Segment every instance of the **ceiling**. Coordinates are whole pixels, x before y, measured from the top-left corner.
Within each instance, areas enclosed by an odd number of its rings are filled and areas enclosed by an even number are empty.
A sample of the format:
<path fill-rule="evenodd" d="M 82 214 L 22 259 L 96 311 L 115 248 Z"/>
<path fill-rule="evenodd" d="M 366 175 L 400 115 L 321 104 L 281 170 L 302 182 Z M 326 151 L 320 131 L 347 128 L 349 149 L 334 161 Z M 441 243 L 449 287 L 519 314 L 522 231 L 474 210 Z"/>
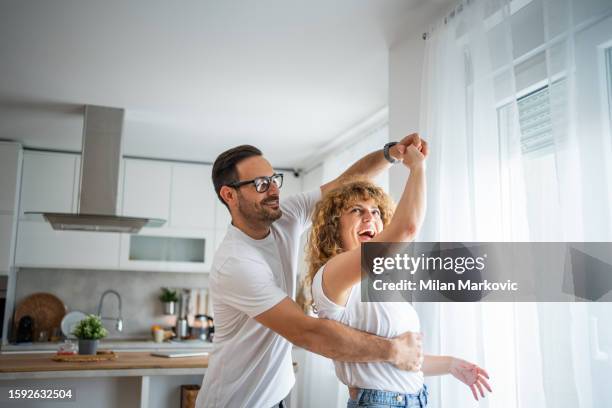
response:
<path fill-rule="evenodd" d="M 273 164 L 280 167 L 297 167 L 340 134 L 387 105 L 388 49 L 393 42 L 410 35 L 417 35 L 449 5 L 449 0 L 291 0 L 233 1 L 193 0 L 174 2 L 162 0 L 86 0 L 14 1 L 0 0 L 0 139 L 19 140 L 27 146 L 79 151 L 81 146 L 83 104 L 93 104 L 127 108 L 124 129 L 124 154 L 211 162 L 222 151 L 237 144 L 250 143 L 260 147 Z"/>

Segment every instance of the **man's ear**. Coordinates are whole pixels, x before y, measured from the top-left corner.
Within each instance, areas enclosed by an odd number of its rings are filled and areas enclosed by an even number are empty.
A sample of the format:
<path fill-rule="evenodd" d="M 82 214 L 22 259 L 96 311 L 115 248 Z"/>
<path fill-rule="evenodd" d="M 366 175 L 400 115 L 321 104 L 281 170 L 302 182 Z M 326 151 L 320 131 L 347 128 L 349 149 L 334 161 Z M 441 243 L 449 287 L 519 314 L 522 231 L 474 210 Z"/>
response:
<path fill-rule="evenodd" d="M 219 192 L 221 197 L 226 204 L 230 207 L 232 202 L 235 201 L 236 197 L 236 190 L 228 186 L 222 186 Z"/>

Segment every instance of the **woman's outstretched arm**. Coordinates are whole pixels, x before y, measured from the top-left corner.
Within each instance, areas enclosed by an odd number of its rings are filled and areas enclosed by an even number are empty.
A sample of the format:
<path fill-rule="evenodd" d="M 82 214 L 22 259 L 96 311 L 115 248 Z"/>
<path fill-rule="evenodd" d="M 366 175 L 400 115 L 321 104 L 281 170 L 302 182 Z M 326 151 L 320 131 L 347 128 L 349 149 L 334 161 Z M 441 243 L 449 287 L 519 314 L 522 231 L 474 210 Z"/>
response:
<path fill-rule="evenodd" d="M 426 141 L 418 139 L 417 144 L 410 145 L 406 150 L 403 156 L 403 164 L 411 170 L 402 195 L 395 212 L 388 226 L 370 242 L 408 242 L 413 240 L 423 221 L 426 205 L 425 159 L 428 154 L 428 147 Z M 331 259 L 325 267 L 323 278 L 323 289 L 326 296 L 335 303 L 341 305 L 345 304 L 351 287 L 358 283 L 361 278 L 361 256 L 360 247 L 338 255 Z"/>
<path fill-rule="evenodd" d="M 423 362 L 422 370 L 425 376 L 431 376 L 451 374 L 460 381 L 467 385 L 470 389 L 475 399 L 478 400 L 478 393 L 484 398 L 485 396 L 483 387 L 492 393 L 492 388 L 488 383 L 489 375 L 484 369 L 470 362 L 450 356 L 426 355 Z"/>

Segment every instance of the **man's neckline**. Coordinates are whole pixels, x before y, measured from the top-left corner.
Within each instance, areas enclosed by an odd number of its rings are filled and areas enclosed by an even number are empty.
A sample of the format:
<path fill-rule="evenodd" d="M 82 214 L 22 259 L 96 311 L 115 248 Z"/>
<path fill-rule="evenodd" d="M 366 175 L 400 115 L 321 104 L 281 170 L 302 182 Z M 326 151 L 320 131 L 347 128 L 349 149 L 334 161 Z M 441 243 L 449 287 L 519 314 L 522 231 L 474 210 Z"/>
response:
<path fill-rule="evenodd" d="M 266 236 L 262 238 L 258 239 L 252 237 L 245 232 L 241 229 L 237 227 L 232 223 L 230 221 L 230 228 L 240 235 L 241 236 L 245 238 L 249 241 L 255 243 L 264 243 L 272 237 L 271 230 L 271 226 L 268 230 L 268 232 Z"/>

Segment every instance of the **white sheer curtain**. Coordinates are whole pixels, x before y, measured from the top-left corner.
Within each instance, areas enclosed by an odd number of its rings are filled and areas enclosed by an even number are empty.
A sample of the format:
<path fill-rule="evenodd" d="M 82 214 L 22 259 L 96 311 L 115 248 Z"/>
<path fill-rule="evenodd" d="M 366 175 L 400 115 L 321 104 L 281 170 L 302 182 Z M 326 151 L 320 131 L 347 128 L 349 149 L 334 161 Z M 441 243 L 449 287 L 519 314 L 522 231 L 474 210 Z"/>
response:
<path fill-rule="evenodd" d="M 612 155 L 610 127 L 610 68 L 612 40 L 612 0 L 471 0 L 458 4 L 450 15 L 429 33 L 424 64 L 421 132 L 430 140 L 432 154 L 428 162 L 429 204 L 425 226 L 419 239 L 423 241 L 612 241 Z M 428 353 L 457 355 L 483 365 L 490 373 L 495 392 L 477 406 L 487 407 L 575 407 L 612 406 L 612 379 L 612 304 L 501 303 L 461 304 L 453 303 L 425 304 L 416 305 L 422 319 Z M 427 380 L 432 387 L 432 406 L 460 408 L 476 406 L 467 387 L 448 377 Z"/>

